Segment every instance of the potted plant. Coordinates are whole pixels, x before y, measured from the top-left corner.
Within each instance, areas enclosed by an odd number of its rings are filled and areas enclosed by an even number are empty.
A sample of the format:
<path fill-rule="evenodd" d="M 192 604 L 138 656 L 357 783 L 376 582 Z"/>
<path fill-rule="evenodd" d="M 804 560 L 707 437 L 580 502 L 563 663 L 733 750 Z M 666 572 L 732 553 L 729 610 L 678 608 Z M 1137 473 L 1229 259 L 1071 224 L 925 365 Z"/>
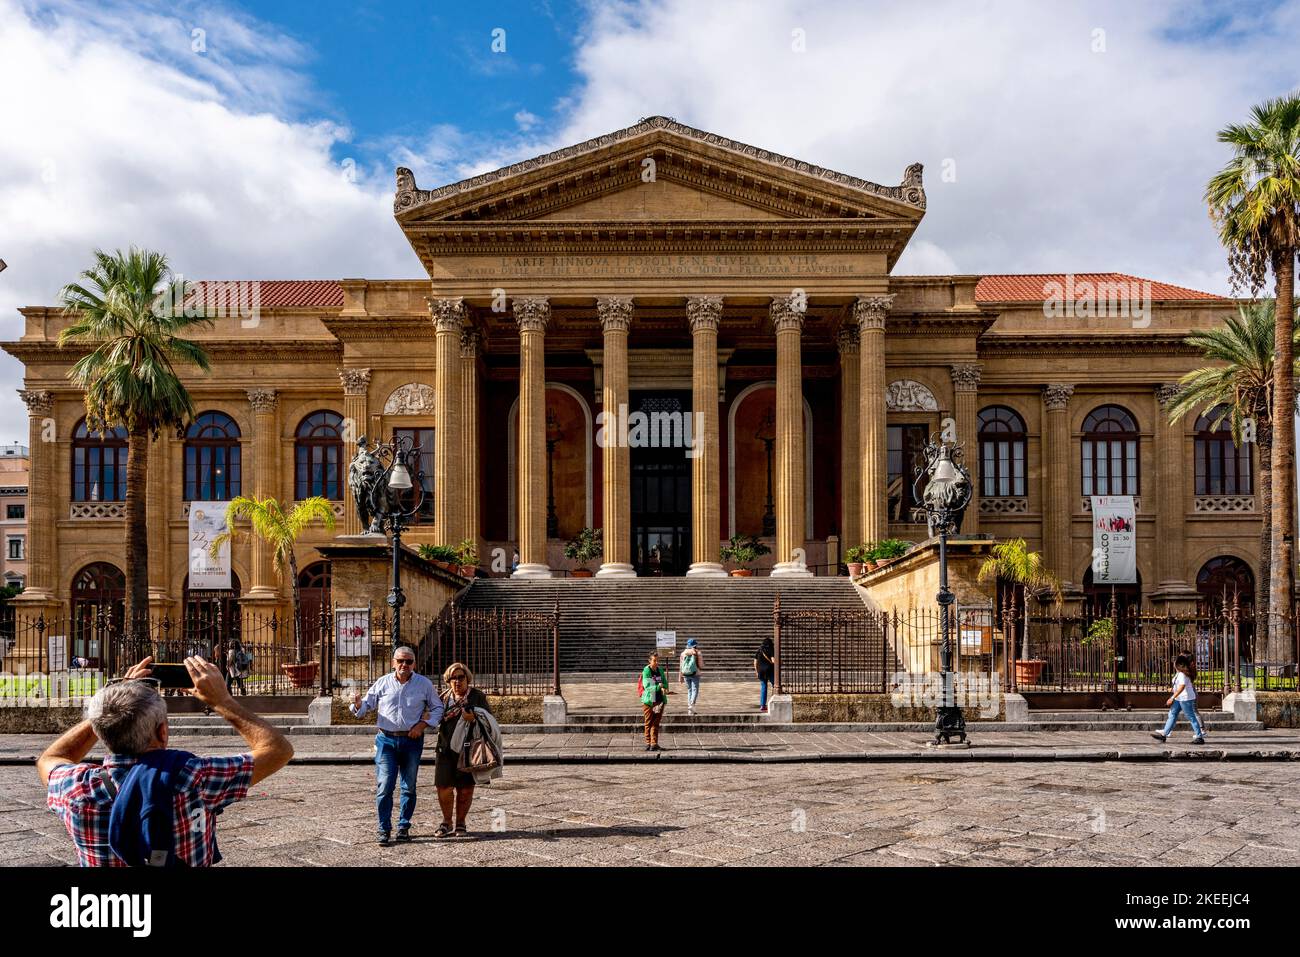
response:
<path fill-rule="evenodd" d="M 456 563 L 462 576 L 468 578 L 473 578 L 478 564 L 478 557 L 476 543 L 473 539 L 466 538 L 454 549 Z"/>
<path fill-rule="evenodd" d="M 751 577 L 753 573 L 747 566 L 761 556 L 769 554 L 772 550 L 755 535 L 734 535 L 721 550 L 720 560 L 725 563 L 732 562 L 740 566 L 729 573 L 734 577 Z"/>
<path fill-rule="evenodd" d="M 417 547 L 417 553 L 423 558 L 434 563 L 445 570 L 459 572 L 459 557 L 456 549 L 450 546 L 424 543 Z"/>
<path fill-rule="evenodd" d="M 1017 601 L 1015 591 L 1019 592 L 1019 603 L 1023 608 L 1027 592 L 1053 597 L 1058 606 L 1062 600 L 1061 582 L 1046 568 L 1041 554 L 1029 550 L 1024 539 L 1013 539 L 993 545 L 991 556 L 983 562 L 978 573 L 978 580 L 1001 579 L 1013 587 L 1013 602 Z M 1044 659 L 1029 659 L 1027 613 L 1020 616 L 1023 638 L 1020 655 L 1016 656 L 1014 663 L 1017 685 L 1037 684 L 1046 663 Z M 1008 635 L 1005 640 L 1014 641 L 1015 635 Z"/>
<path fill-rule="evenodd" d="M 877 562 L 878 566 L 886 564 L 907 553 L 913 546 L 912 542 L 899 539 L 885 539 L 876 544 L 873 550 L 873 556 Z"/>
<path fill-rule="evenodd" d="M 295 688 L 306 688 L 315 685 L 320 662 L 306 660 L 306 643 L 301 629 L 299 578 L 295 550 L 296 540 L 312 523 L 319 520 L 328 530 L 334 529 L 335 519 L 331 502 L 320 495 L 299 501 L 286 513 L 274 496 L 263 499 L 238 496 L 226 507 L 225 530 L 215 537 L 210 547 L 210 554 L 215 558 L 224 544 L 232 540 L 235 521 L 242 518 L 248 519 L 253 535 L 270 545 L 273 551 L 273 568 L 282 578 L 287 571 L 291 583 L 292 621 L 295 651 L 295 663 L 282 663 L 280 667 Z"/>
<path fill-rule="evenodd" d="M 584 566 L 603 554 L 603 544 L 600 530 L 587 527 L 581 530 L 578 535 L 566 544 L 564 554 L 567 559 L 577 562 L 579 566 L 573 570 L 573 576 L 581 578 L 592 578 L 592 571 Z"/>
<path fill-rule="evenodd" d="M 847 550 L 846 556 L 848 569 L 850 578 L 855 579 L 863 574 L 864 567 L 869 549 L 869 545 L 864 544 L 851 547 Z"/>

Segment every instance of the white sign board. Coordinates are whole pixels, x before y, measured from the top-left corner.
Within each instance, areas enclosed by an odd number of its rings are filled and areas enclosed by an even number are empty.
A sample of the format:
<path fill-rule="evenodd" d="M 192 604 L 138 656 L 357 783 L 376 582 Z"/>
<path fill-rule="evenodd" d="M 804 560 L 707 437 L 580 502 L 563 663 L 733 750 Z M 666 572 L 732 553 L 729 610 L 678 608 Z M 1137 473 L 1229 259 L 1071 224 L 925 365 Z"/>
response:
<path fill-rule="evenodd" d="M 335 629 L 336 657 L 369 657 L 371 652 L 369 608 L 344 608 L 336 609 Z"/>
<path fill-rule="evenodd" d="M 231 568 L 230 545 L 228 540 L 223 544 L 215 558 L 211 554 L 211 544 L 225 528 L 225 515 L 228 502 L 199 502 L 191 502 L 189 516 L 189 539 L 190 561 L 188 586 L 190 590 L 207 589 L 231 589 Z"/>
<path fill-rule="evenodd" d="M 656 649 L 671 649 L 675 650 L 677 642 L 677 636 L 675 631 L 656 631 Z"/>
<path fill-rule="evenodd" d="M 1136 583 L 1135 505 L 1132 496 L 1093 496 L 1091 500 L 1093 524 L 1093 546 L 1092 581 L 1094 585 Z"/>
<path fill-rule="evenodd" d="M 66 636 L 60 635 L 47 635 L 48 645 L 48 672 L 64 671 L 68 669 L 67 650 L 68 643 Z"/>

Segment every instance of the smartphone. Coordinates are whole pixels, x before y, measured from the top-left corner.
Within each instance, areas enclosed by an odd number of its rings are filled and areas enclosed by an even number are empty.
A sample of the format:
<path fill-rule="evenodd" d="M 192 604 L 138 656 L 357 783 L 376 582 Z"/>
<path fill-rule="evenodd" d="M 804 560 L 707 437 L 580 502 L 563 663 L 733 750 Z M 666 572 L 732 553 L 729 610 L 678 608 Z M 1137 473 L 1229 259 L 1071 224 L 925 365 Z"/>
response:
<path fill-rule="evenodd" d="M 154 663 L 151 667 L 151 676 L 159 680 L 161 689 L 193 688 L 193 679 L 185 665 L 181 663 Z"/>

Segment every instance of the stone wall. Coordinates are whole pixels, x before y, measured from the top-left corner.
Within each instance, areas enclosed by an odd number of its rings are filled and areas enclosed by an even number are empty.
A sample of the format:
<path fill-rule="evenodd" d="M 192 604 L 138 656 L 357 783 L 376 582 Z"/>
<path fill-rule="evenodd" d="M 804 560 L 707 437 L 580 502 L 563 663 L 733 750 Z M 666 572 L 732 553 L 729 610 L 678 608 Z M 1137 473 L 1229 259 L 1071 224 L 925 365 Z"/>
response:
<path fill-rule="evenodd" d="M 84 715 L 82 707 L 0 707 L 0 734 L 43 734 L 58 735 L 68 730 L 83 720 Z"/>
<path fill-rule="evenodd" d="M 488 695 L 489 708 L 500 724 L 540 724 L 542 720 L 542 696 L 510 696 Z M 332 700 L 331 723 L 335 725 L 375 725 L 375 714 L 371 713 L 360 719 L 352 716 L 348 710 L 348 700 L 341 696 L 335 696 Z"/>
<path fill-rule="evenodd" d="M 1267 728 L 1300 728 L 1300 692 L 1256 692 L 1256 708 L 1257 720 L 1263 722 Z"/>
<path fill-rule="evenodd" d="M 934 707 L 896 704 L 889 694 L 802 694 L 793 696 L 794 722 L 815 723 L 871 722 L 876 723 L 907 722 L 932 723 L 935 719 Z M 1002 720 L 1006 707 L 1000 701 L 998 715 L 985 716 L 979 708 L 965 708 L 964 713 L 967 722 Z"/>

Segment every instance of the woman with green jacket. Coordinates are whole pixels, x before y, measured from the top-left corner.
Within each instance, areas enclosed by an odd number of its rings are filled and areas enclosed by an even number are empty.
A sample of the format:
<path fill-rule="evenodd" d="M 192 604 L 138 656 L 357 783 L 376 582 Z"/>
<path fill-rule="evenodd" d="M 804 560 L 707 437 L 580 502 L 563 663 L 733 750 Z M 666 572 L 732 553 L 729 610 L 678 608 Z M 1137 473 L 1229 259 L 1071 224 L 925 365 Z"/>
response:
<path fill-rule="evenodd" d="M 645 751 L 657 751 L 661 750 L 658 744 L 659 728 L 666 705 L 667 689 L 667 681 L 663 671 L 659 666 L 657 653 L 650 653 L 647 666 L 643 670 L 639 687 L 643 712 L 644 732 L 646 743 Z"/>

